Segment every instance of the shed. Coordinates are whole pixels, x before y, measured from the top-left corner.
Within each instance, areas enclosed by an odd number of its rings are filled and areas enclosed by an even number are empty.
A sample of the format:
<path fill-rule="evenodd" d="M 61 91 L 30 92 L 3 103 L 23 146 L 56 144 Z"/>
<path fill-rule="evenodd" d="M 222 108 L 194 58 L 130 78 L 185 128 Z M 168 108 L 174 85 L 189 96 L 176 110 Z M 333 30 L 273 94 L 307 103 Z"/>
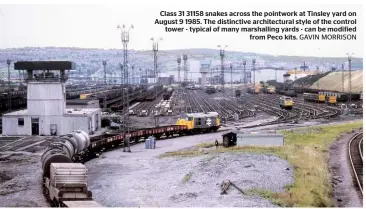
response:
<path fill-rule="evenodd" d="M 237 143 L 237 133 L 233 132 L 230 132 L 222 135 L 223 139 L 223 145 L 224 147 L 228 147 L 235 146 Z"/>

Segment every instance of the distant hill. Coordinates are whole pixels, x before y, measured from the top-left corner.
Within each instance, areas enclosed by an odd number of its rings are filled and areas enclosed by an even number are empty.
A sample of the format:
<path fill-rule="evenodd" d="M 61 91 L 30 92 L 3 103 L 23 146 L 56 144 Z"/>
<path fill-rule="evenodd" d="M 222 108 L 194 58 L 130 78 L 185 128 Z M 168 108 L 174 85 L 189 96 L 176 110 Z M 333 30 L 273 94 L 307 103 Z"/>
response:
<path fill-rule="evenodd" d="M 103 58 L 107 60 L 107 73 L 120 72 L 120 68 L 119 63 L 123 62 L 123 53 L 121 49 L 97 49 L 48 47 L 44 48 L 36 47 L 28 47 L 24 48 L 16 48 L 0 50 L 0 70 L 6 71 L 6 59 L 10 56 L 11 61 L 32 60 L 66 60 L 75 61 L 77 65 L 77 73 L 86 74 L 90 75 L 103 68 L 102 63 Z M 300 68 L 305 60 L 310 69 L 315 69 L 317 65 L 326 72 L 337 64 L 343 63 L 348 59 L 344 58 L 326 58 L 310 57 L 288 56 L 276 56 L 264 54 L 259 54 L 247 52 L 226 51 L 225 60 L 232 62 L 238 66 L 242 63 L 243 60 L 247 60 L 247 67 L 251 69 L 251 59 L 256 58 L 256 67 L 272 66 L 277 67 L 283 67 L 286 69 Z M 220 60 L 219 50 L 215 49 L 181 49 L 179 50 L 165 50 L 159 51 L 158 60 L 158 67 L 161 72 L 166 72 L 170 74 L 176 74 L 177 64 L 177 57 L 184 53 L 188 54 L 188 63 L 191 61 L 198 61 L 203 59 Z M 153 60 L 152 51 L 141 51 L 129 50 L 129 64 L 137 69 L 142 69 L 143 71 L 147 69 L 153 69 Z M 353 69 L 362 69 L 362 58 L 355 58 L 352 63 Z"/>

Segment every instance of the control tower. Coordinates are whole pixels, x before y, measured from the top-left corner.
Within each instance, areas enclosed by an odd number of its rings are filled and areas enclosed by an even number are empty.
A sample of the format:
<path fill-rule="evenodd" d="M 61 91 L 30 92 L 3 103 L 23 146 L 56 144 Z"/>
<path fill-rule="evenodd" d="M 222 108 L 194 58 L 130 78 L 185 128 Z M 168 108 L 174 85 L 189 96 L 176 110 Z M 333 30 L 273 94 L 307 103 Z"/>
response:
<path fill-rule="evenodd" d="M 21 61 L 14 64 L 14 70 L 26 70 L 27 94 L 27 109 L 13 112 L 3 115 L 3 135 L 61 135 L 69 133 L 75 130 L 82 130 L 88 133 L 95 131 L 100 127 L 100 108 L 76 109 L 66 109 L 66 82 L 68 78 L 68 71 L 75 69 L 75 63 L 68 61 Z"/>
<path fill-rule="evenodd" d="M 207 82 L 205 81 L 207 80 L 206 77 L 208 72 L 209 74 L 211 65 L 211 60 L 202 60 L 204 61 L 200 61 L 200 72 L 202 76 L 201 81 L 201 85 L 205 86 Z"/>

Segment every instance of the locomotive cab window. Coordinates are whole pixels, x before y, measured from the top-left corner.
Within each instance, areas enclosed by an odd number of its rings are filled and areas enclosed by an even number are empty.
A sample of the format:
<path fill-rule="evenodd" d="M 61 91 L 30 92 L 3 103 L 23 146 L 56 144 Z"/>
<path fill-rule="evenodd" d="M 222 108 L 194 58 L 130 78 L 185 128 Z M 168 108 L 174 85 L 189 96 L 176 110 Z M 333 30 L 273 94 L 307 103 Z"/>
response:
<path fill-rule="evenodd" d="M 193 117 L 188 117 L 188 121 L 193 121 Z"/>
<path fill-rule="evenodd" d="M 24 126 L 24 118 L 18 118 L 18 126 Z"/>

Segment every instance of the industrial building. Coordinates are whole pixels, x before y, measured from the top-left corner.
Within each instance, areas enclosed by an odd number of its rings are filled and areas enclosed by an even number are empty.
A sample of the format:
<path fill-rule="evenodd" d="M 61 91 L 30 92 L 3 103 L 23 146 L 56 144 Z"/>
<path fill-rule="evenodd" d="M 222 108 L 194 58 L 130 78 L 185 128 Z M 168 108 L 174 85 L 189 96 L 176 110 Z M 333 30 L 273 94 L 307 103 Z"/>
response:
<path fill-rule="evenodd" d="M 75 130 L 82 130 L 88 133 L 92 133 L 101 127 L 101 112 L 100 108 L 89 108 L 85 109 L 79 108 L 66 109 L 66 85 L 67 77 L 66 70 L 73 70 L 75 66 L 74 62 L 62 61 L 50 61 L 46 62 L 40 61 L 35 62 L 17 62 L 13 65 L 15 70 L 26 70 L 27 74 L 26 80 L 27 84 L 27 109 L 4 114 L 2 119 L 3 129 L 3 135 L 63 135 L 71 132 Z"/>
<path fill-rule="evenodd" d="M 163 85 L 169 85 L 173 84 L 174 80 L 174 76 L 173 75 L 161 74 L 158 78 L 158 84 Z"/>

